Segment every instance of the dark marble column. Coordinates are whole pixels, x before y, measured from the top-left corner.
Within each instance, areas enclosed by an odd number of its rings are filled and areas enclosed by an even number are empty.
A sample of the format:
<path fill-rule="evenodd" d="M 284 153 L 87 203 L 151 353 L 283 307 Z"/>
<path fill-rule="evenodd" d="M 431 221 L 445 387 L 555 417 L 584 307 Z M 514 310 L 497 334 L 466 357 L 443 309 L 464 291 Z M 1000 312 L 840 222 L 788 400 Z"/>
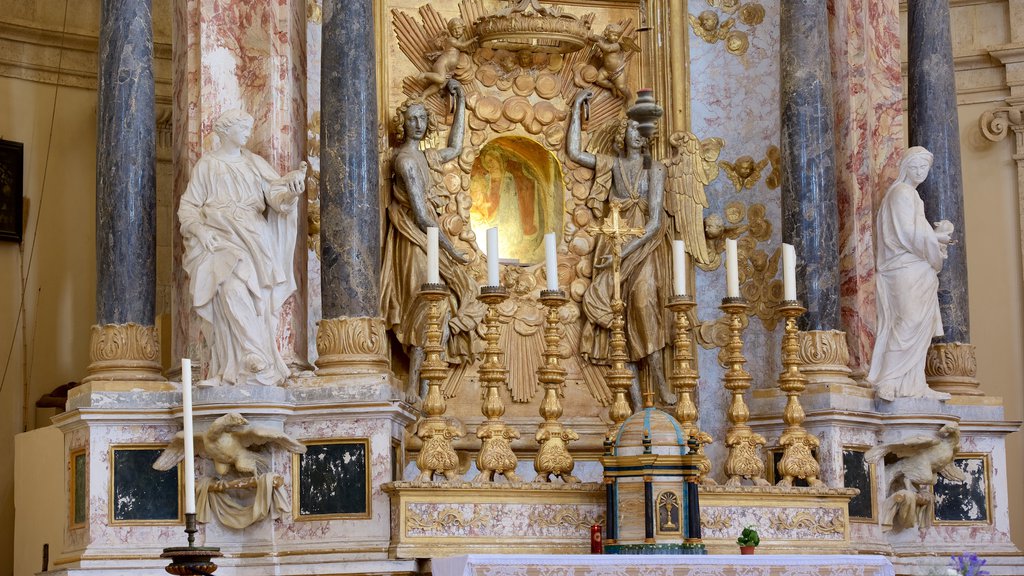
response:
<path fill-rule="evenodd" d="M 953 242 L 948 248 L 948 256 L 939 275 L 939 301 L 945 333 L 943 342 L 970 343 L 967 267 L 963 209 L 963 192 L 957 108 L 951 40 L 949 7 L 948 0 L 914 0 L 908 3 L 908 20 L 909 144 L 926 147 L 935 156 L 928 178 L 918 188 L 925 205 L 926 216 L 931 223 L 948 219 L 954 226 Z"/>
<path fill-rule="evenodd" d="M 103 0 L 99 41 L 99 68 L 96 179 L 97 325 L 134 323 L 151 327 L 155 321 L 156 203 L 155 176 L 156 147 L 155 140 L 155 102 L 152 66 L 153 45 L 150 0 Z"/>
<path fill-rule="evenodd" d="M 794 245 L 797 253 L 797 280 L 798 296 L 808 310 L 801 320 L 802 330 L 840 330 L 838 215 L 835 178 L 834 113 L 828 27 L 827 3 L 820 0 L 787 0 L 781 3 L 781 60 L 782 158 L 783 164 L 782 203 L 783 241 Z"/>
<path fill-rule="evenodd" d="M 324 318 L 351 317 L 379 317 L 381 255 L 376 90 L 373 7 L 373 0 L 325 0 L 323 6 L 321 101 L 322 120 L 321 183 L 322 300 Z"/>

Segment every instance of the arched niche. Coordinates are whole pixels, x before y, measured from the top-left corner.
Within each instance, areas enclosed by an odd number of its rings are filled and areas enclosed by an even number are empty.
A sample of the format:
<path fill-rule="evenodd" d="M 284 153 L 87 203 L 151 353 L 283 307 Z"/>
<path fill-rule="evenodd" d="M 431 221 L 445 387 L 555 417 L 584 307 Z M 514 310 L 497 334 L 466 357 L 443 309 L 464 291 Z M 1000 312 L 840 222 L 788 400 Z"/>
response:
<path fill-rule="evenodd" d="M 472 201 L 470 221 L 480 249 L 486 253 L 486 230 L 495 226 L 499 231 L 500 257 L 504 262 L 515 261 L 522 265 L 536 264 L 544 261 L 544 234 L 554 232 L 559 241 L 562 233 L 563 199 L 562 171 L 558 159 L 538 142 L 522 136 L 504 136 L 492 140 L 483 146 L 473 163 L 470 176 L 470 194 Z"/>

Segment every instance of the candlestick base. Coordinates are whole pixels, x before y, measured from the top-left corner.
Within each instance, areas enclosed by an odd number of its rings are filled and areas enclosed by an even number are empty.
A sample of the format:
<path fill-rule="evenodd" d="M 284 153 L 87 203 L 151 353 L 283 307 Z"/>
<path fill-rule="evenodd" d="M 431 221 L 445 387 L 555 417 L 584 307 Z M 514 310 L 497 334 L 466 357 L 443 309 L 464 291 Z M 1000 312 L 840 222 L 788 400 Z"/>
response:
<path fill-rule="evenodd" d="M 193 512 L 186 515 L 186 526 L 185 530 L 187 534 L 188 546 L 182 547 L 171 547 L 163 549 L 161 557 L 172 561 L 164 570 L 170 574 L 184 576 L 204 576 L 213 574 L 218 566 L 211 560 L 222 556 L 219 547 L 198 547 L 194 545 L 195 535 L 197 531 L 196 524 L 196 516 Z"/>

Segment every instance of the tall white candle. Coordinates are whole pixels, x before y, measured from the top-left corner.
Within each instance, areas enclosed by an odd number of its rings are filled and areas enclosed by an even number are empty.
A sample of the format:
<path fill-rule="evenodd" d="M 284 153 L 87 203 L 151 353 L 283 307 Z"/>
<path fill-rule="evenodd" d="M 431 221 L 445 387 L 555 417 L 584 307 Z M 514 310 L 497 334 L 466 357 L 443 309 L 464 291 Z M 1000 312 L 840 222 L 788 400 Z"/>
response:
<path fill-rule="evenodd" d="M 546 274 L 546 289 L 550 291 L 559 291 L 557 254 L 556 251 L 556 239 L 554 233 L 546 233 L 545 238 Z"/>
<path fill-rule="evenodd" d="M 499 279 L 499 254 L 498 231 L 498 227 L 493 227 L 487 230 L 487 286 L 497 286 L 500 284 Z"/>
<path fill-rule="evenodd" d="M 740 296 L 739 288 L 737 250 L 737 243 L 735 239 L 726 239 L 726 262 L 727 284 L 727 297 L 734 298 Z"/>
<path fill-rule="evenodd" d="M 185 513 L 192 514 L 196 513 L 195 485 L 195 467 L 192 404 L 192 372 L 190 359 L 184 358 L 181 360 L 182 382 L 183 429 L 184 441 L 184 465 Z"/>
<path fill-rule="evenodd" d="M 674 294 L 677 296 L 686 296 L 686 261 L 685 242 L 682 240 L 673 240 L 672 246 L 673 248 Z"/>
<path fill-rule="evenodd" d="M 426 231 L 427 233 L 427 283 L 436 284 L 440 284 L 439 267 L 438 234 L 438 228 L 434 227 L 428 227 Z"/>
<path fill-rule="evenodd" d="M 796 263 L 795 246 L 788 244 L 783 244 L 783 249 L 782 253 L 783 265 L 784 300 L 789 301 L 793 301 L 797 300 L 796 283 Z"/>

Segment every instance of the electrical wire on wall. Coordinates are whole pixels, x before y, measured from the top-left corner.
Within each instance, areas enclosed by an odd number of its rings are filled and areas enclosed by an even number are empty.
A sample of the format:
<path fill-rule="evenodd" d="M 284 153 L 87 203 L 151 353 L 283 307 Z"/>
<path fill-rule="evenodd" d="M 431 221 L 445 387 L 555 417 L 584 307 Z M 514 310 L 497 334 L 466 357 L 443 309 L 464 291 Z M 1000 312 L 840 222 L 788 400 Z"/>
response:
<path fill-rule="evenodd" d="M 29 399 L 30 367 L 28 356 L 28 321 L 25 306 L 28 279 L 32 269 L 42 211 L 46 194 L 46 183 L 53 137 L 56 110 L 62 76 L 69 0 L 65 0 L 55 84 L 40 189 L 35 221 L 30 232 L 19 246 L 19 267 L 21 271 L 18 315 L 14 324 L 11 342 L 6 359 L 3 374 L 0 378 L 0 394 L 2 394 L 6 384 L 18 332 L 21 329 L 23 352 L 22 362 L 23 372 L 23 431 L 28 429 L 31 404 Z M 25 244 L 31 241 L 27 262 L 25 258 Z"/>

